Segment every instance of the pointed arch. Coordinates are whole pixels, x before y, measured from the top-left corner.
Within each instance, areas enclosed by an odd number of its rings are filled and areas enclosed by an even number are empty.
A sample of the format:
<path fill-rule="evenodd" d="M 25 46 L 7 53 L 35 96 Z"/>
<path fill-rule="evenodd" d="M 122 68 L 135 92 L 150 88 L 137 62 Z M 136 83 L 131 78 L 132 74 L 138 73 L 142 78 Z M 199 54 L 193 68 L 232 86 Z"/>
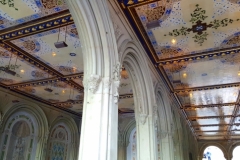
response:
<path fill-rule="evenodd" d="M 112 73 L 113 67 L 118 61 L 118 56 L 116 40 L 113 25 L 110 17 L 108 8 L 106 0 L 93 0 L 89 1 L 73 0 L 68 0 L 66 2 L 73 17 L 74 21 L 76 25 L 82 47 L 84 62 L 84 78 L 89 76 L 93 74 L 98 75 L 104 77 L 111 77 Z"/>
<path fill-rule="evenodd" d="M 119 48 L 119 52 L 122 53 L 120 58 L 121 60 L 121 64 L 123 64 L 127 71 L 128 71 L 133 90 L 134 97 L 135 111 L 136 124 L 137 142 L 137 149 L 138 159 L 157 159 L 157 155 L 155 151 L 157 150 L 156 140 L 156 136 L 154 126 L 153 109 L 155 104 L 155 99 L 154 94 L 153 83 L 151 78 L 150 71 L 148 64 L 147 57 L 138 44 L 133 41 L 129 40 L 125 40 Z"/>

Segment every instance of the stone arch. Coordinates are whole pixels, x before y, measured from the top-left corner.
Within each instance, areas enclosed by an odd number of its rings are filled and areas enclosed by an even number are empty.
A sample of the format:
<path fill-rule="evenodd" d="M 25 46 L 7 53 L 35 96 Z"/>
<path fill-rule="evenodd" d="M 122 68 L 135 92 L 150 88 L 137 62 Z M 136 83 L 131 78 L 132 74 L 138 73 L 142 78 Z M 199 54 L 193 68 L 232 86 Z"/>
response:
<path fill-rule="evenodd" d="M 134 96 L 135 112 L 136 123 L 137 137 L 137 152 L 139 159 L 150 159 L 156 159 L 157 153 L 156 137 L 154 125 L 154 117 L 153 115 L 154 111 L 153 106 L 156 105 L 155 100 L 154 94 L 153 83 L 151 78 L 149 66 L 148 65 L 146 56 L 140 47 L 134 42 L 126 39 L 119 49 L 119 52 L 122 53 L 121 62 L 128 72 L 132 86 Z M 146 141 L 150 142 L 145 145 L 149 145 L 149 150 L 143 149 L 147 147 L 142 144 Z M 142 133 L 147 131 L 146 130 L 150 131 L 146 135 Z M 144 158 L 147 154 L 149 157 Z M 143 125 L 145 127 L 139 127 Z M 143 154 L 147 151 L 148 153 Z M 143 128 L 146 127 L 144 131 Z M 140 137 L 143 136 L 145 137 Z"/>
<path fill-rule="evenodd" d="M 156 83 L 154 88 L 155 88 L 156 101 L 157 105 L 157 135 L 158 147 L 158 151 L 160 154 L 160 159 L 172 159 L 171 154 L 172 147 L 171 142 L 169 138 L 170 133 L 169 131 L 170 125 L 171 127 L 170 121 L 171 123 L 171 117 L 168 113 L 167 109 L 169 109 L 165 106 L 167 106 L 166 102 L 163 100 L 166 99 L 163 94 L 165 90 L 161 84 L 160 83 Z M 165 93 L 167 93 L 166 91 Z"/>
<path fill-rule="evenodd" d="M 48 128 L 48 124 L 47 119 L 44 113 L 41 109 L 41 108 L 36 105 L 29 105 L 22 103 L 11 106 L 9 103 L 8 108 L 9 108 L 3 116 L 3 121 L 1 130 L 2 134 L 2 139 L 4 139 L 4 143 L 0 144 L 5 150 L 6 151 L 5 155 L 0 155 L 3 156 L 3 160 L 7 155 L 7 149 L 9 145 L 9 141 L 11 140 L 11 132 L 13 128 L 17 122 L 22 122 L 26 124 L 29 128 L 29 139 L 25 140 L 28 143 L 25 145 L 29 147 L 29 153 L 26 153 L 29 158 L 32 159 L 44 159 L 45 157 L 45 151 L 47 136 Z M 22 144 L 21 142 L 21 146 L 26 147 Z M 23 128 L 27 129 L 27 126 Z"/>
<path fill-rule="evenodd" d="M 228 154 L 230 160 L 233 158 L 233 152 L 236 147 L 240 147 L 240 142 L 239 141 L 234 143 L 229 147 Z"/>
<path fill-rule="evenodd" d="M 126 40 L 125 40 L 121 46 L 119 50 L 119 52 L 123 53 L 121 58 L 121 62 L 127 70 L 129 73 L 133 89 L 134 97 L 135 107 L 136 105 L 135 111 L 137 118 L 143 117 L 141 119 L 143 122 L 147 115 L 152 115 L 153 113 L 153 107 L 155 104 L 155 97 L 150 95 L 154 95 L 153 83 L 150 74 L 150 70 L 147 63 L 147 59 L 145 54 L 144 54 L 140 48 L 134 41 Z M 140 115 L 142 116 L 137 116 Z"/>
<path fill-rule="evenodd" d="M 105 0 L 98 1 L 98 0 L 89 1 L 73 0 L 68 0 L 66 2 L 73 17 L 79 36 L 81 44 L 82 42 L 82 47 L 84 62 L 84 75 L 84 79 L 93 74 L 104 77 L 112 77 L 113 66 L 118 62 L 118 56 L 116 40 L 113 25 L 109 13 L 107 3 Z"/>
<path fill-rule="evenodd" d="M 73 119 L 70 117 L 65 117 L 61 116 L 57 118 L 56 118 L 51 125 L 49 133 L 48 142 L 48 151 L 51 149 L 52 145 L 49 145 L 56 140 L 57 143 L 58 139 L 52 139 L 56 131 L 56 130 L 61 129 L 61 133 L 63 130 L 63 135 L 65 131 L 65 139 L 61 139 L 60 142 L 64 143 L 65 146 L 64 147 L 66 146 L 67 151 L 68 150 L 65 156 L 66 158 L 64 159 L 76 159 L 78 154 L 77 151 L 78 151 L 79 143 L 79 134 L 77 126 Z M 50 156 L 48 153 L 48 157 Z"/>
<path fill-rule="evenodd" d="M 130 135 L 133 129 L 136 128 L 136 123 L 135 119 L 131 119 L 126 125 L 124 129 L 123 128 L 122 136 L 123 142 L 127 145 L 129 142 Z"/>
<path fill-rule="evenodd" d="M 200 160 L 202 160 L 204 151 L 207 147 L 211 146 L 215 146 L 219 148 L 223 153 L 225 158 L 228 159 L 228 154 L 226 149 L 225 148 L 225 147 L 218 143 L 214 142 L 209 142 L 207 143 L 206 143 L 199 148 L 199 153 L 198 151 L 199 155 L 198 156 Z"/>

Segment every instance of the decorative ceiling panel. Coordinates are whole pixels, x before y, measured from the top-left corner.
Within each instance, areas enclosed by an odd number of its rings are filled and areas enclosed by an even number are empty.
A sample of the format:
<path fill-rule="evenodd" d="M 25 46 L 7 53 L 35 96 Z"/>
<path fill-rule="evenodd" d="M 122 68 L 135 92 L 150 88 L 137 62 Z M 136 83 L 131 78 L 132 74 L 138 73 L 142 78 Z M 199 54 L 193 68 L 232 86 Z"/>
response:
<path fill-rule="evenodd" d="M 26 93 L 27 94 L 34 97 L 38 97 L 40 99 L 47 101 L 53 105 L 60 106 L 66 109 L 68 109 L 79 112 L 82 111 L 83 92 L 78 90 L 77 90 L 66 83 L 64 82 L 59 81 L 57 82 L 50 83 L 46 83 L 39 85 L 27 85 L 24 87 L 18 87 L 18 91 L 19 90 Z"/>
<path fill-rule="evenodd" d="M 63 74 L 66 75 L 74 74 L 83 72 L 83 59 L 81 50 L 81 46 L 78 38 L 78 34 L 75 25 L 73 24 L 74 25 L 69 25 L 65 27 L 61 27 L 60 30 L 60 35 L 59 33 L 59 29 L 54 29 L 49 31 L 43 32 L 22 38 L 11 41 L 13 44 L 32 55 L 39 60 L 40 60 L 46 64 Z M 53 44 L 58 41 L 64 41 L 67 43 L 68 47 L 62 48 L 57 49 Z M 65 39 L 65 35 L 66 37 L 66 42 Z M 67 33 L 66 31 L 67 28 Z"/>
<path fill-rule="evenodd" d="M 195 91 L 188 93 L 190 92 L 182 92 L 177 94 L 180 100 L 183 105 L 205 105 L 214 104 L 229 103 L 236 102 L 238 95 L 239 88 L 237 87 L 233 87 L 231 88 L 224 88 L 209 90 Z"/>
<path fill-rule="evenodd" d="M 27 61 L 24 60 L 20 57 L 18 57 L 14 55 L 8 51 L 1 47 L 0 48 L 0 68 L 2 68 L 0 71 L 0 82 L 6 85 L 11 85 L 13 84 L 26 82 L 28 81 L 39 80 L 47 78 L 50 78 L 53 77 L 44 71 L 37 68 L 32 64 Z M 8 68 L 16 73 L 15 75 L 10 74 L 4 71 L 5 68 Z"/>
<path fill-rule="evenodd" d="M 65 102 L 69 100 L 80 100 L 82 99 L 82 95 L 83 93 L 73 88 L 64 82 L 58 82 L 54 83 L 47 83 L 37 86 L 29 86 L 18 88 L 20 90 L 29 94 L 31 94 L 42 98 L 53 103 Z"/>
<path fill-rule="evenodd" d="M 193 110 L 187 110 L 186 112 L 189 117 L 200 117 L 217 116 L 223 116 L 232 115 L 234 110 L 235 106 L 224 106 L 220 107 L 212 107 L 206 108 L 208 107 L 204 108 L 197 108 Z"/>
<path fill-rule="evenodd" d="M 163 59 L 183 55 L 194 54 L 205 51 L 211 51 L 223 48 L 235 46 L 239 46 L 238 35 L 239 29 L 239 5 L 232 3 L 227 0 L 204 0 L 200 1 L 192 0 L 162 0 L 154 2 L 148 3 L 134 7 L 136 14 L 138 17 L 144 30 L 145 30 L 158 58 Z"/>
<path fill-rule="evenodd" d="M 68 9 L 66 3 L 62 0 L 14 0 L 16 1 L 7 2 L 5 3 L 1 2 L 0 9 L 0 30 L 18 25 L 24 23 L 31 21 L 36 20 L 40 18 L 54 14 Z"/>
<path fill-rule="evenodd" d="M 238 1 L 226 0 L 136 0 L 118 0 L 122 9 L 132 25 L 150 58 L 158 70 L 160 74 L 166 81 L 171 91 L 176 95 L 176 99 L 181 103 L 179 107 L 189 122 L 191 128 L 193 128 L 193 133 L 200 139 L 216 139 L 231 138 L 231 136 L 226 137 L 221 135 L 231 135 L 231 126 L 235 123 L 234 117 L 238 115 L 237 107 L 240 102 L 239 88 L 240 86 L 240 30 L 240 9 Z M 203 132 L 200 136 L 197 132 Z"/>
<path fill-rule="evenodd" d="M 213 118 L 203 119 L 199 119 L 192 121 L 192 124 L 195 125 L 212 125 L 225 124 L 229 124 L 231 119 L 231 117 L 227 118 Z"/>
<path fill-rule="evenodd" d="M 175 63 L 167 65 L 164 65 L 163 67 L 173 87 L 177 89 L 180 89 L 192 87 L 206 86 L 215 85 L 219 85 L 232 83 L 236 83 L 240 81 L 240 54 L 230 54 L 228 55 L 216 58 L 211 57 L 209 58 L 204 58 L 201 60 L 196 60 L 184 62 Z"/>
<path fill-rule="evenodd" d="M 227 126 L 213 126 L 203 127 L 202 126 L 194 128 L 197 130 L 196 128 L 200 128 L 202 132 L 216 131 L 227 131 Z"/>

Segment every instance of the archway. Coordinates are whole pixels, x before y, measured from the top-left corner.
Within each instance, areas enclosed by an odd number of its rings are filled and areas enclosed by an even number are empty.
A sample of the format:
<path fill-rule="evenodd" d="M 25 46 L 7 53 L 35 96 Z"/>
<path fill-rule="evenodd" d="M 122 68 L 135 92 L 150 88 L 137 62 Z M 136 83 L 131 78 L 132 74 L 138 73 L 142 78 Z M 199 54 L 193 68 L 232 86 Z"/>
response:
<path fill-rule="evenodd" d="M 240 146 L 236 146 L 234 149 L 232 155 L 233 153 L 233 157 L 232 160 L 239 160 L 240 154 Z"/>
<path fill-rule="evenodd" d="M 77 149 L 79 146 L 79 135 L 78 131 L 77 126 L 73 119 L 69 117 L 59 117 L 55 120 L 54 120 L 51 126 L 49 135 L 48 140 L 47 158 L 50 159 L 76 159 L 78 154 L 77 153 Z"/>
<path fill-rule="evenodd" d="M 164 87 L 160 84 L 159 83 L 155 85 L 155 91 L 157 106 L 157 124 L 156 128 L 158 145 L 158 159 L 170 159 L 168 160 L 174 159 L 173 155 L 171 151 L 173 150 L 171 131 L 171 124 L 170 124 L 172 116 L 169 114 L 170 110 L 169 112 L 170 107 L 167 106 L 169 105 L 168 102 L 164 99 L 166 99 L 164 94 L 161 94 L 165 92 L 165 91 Z"/>
<path fill-rule="evenodd" d="M 156 106 L 155 99 L 154 93 L 153 85 L 149 69 L 147 62 L 146 55 L 141 51 L 139 46 L 134 42 L 129 40 L 125 40 L 121 46 L 118 52 L 122 53 L 121 62 L 128 72 L 133 90 L 134 102 L 134 110 L 136 121 L 137 145 L 137 159 L 157 159 L 157 145 L 155 129 L 154 124 L 155 123 L 153 114 L 154 115 L 156 111 L 153 108 L 153 106 Z"/>
<path fill-rule="evenodd" d="M 0 143 L 1 154 L 0 157 L 2 159 L 24 159 L 28 160 L 33 159 L 45 159 L 45 153 L 44 151 L 47 138 L 47 131 L 48 129 L 47 120 L 42 110 L 37 106 L 30 106 L 23 104 L 19 104 L 14 106 L 9 106 L 10 109 L 4 114 L 3 119 L 3 125 L 2 130 L 3 128 L 1 139 L 4 139 Z"/>
<path fill-rule="evenodd" d="M 209 146 L 206 148 L 205 149 L 203 153 L 203 159 L 201 160 L 226 160 L 224 156 L 224 155 L 223 151 L 219 148 L 215 146 Z"/>

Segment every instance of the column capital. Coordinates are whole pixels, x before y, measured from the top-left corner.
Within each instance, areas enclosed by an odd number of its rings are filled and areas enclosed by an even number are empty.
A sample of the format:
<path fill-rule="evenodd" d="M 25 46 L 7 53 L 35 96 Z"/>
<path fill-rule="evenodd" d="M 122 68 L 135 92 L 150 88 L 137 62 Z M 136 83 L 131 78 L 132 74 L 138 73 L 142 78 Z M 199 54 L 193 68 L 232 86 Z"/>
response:
<path fill-rule="evenodd" d="M 97 75 L 91 74 L 91 75 L 85 78 L 84 79 L 83 84 L 86 91 L 88 91 L 88 90 L 92 93 L 94 94 L 97 90 L 102 79 L 103 78 L 99 75 Z"/>

